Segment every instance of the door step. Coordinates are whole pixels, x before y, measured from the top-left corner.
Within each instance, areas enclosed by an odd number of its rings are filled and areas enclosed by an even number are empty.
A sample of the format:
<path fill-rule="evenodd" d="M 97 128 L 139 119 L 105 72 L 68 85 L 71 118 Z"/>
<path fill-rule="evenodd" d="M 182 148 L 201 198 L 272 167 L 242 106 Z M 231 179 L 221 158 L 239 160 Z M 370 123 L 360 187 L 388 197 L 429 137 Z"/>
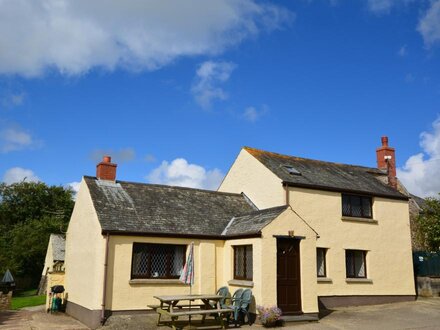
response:
<path fill-rule="evenodd" d="M 293 315 L 284 315 L 280 318 L 285 322 L 315 322 L 319 320 L 318 314 L 316 313 L 317 314 L 310 313 L 312 314 Z"/>

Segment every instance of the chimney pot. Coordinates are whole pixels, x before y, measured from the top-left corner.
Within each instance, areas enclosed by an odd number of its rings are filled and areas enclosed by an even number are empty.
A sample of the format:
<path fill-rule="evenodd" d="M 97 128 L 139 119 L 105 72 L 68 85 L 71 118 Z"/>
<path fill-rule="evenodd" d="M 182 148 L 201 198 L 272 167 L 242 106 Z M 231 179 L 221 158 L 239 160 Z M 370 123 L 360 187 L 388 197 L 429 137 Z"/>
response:
<path fill-rule="evenodd" d="M 115 181 L 116 177 L 116 172 L 117 164 L 111 163 L 111 157 L 109 156 L 104 156 L 101 162 L 97 164 L 96 169 L 96 177 L 101 180 Z"/>
<path fill-rule="evenodd" d="M 386 146 L 384 147 L 388 146 L 388 137 L 386 136 L 382 136 L 381 138 L 382 146 Z"/>

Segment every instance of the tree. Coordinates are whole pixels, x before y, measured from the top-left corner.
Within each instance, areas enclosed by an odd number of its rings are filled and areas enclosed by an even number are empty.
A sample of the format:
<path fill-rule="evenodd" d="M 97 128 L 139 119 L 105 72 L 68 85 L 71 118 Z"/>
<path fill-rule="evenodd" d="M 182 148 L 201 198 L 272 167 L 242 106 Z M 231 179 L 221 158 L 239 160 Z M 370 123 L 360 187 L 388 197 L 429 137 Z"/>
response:
<path fill-rule="evenodd" d="M 427 251 L 440 251 L 440 193 L 438 198 L 426 198 L 425 202 L 419 215 L 417 219 L 418 229 L 418 237 L 420 241 L 424 246 Z"/>
<path fill-rule="evenodd" d="M 61 233 L 65 231 L 74 205 L 72 197 L 73 193 L 71 189 L 60 186 L 49 186 L 44 183 L 24 182 L 8 185 L 4 183 L 0 184 L 0 272 L 4 272 L 8 267 L 18 279 L 26 278 L 30 285 L 36 285 L 40 278 L 50 233 Z"/>

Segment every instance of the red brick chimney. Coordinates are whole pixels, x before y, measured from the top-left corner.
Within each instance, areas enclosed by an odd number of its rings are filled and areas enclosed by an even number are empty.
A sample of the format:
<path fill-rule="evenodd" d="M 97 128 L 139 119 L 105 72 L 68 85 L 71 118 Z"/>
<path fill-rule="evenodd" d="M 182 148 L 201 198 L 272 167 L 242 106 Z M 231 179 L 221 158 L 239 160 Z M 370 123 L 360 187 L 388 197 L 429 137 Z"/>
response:
<path fill-rule="evenodd" d="M 117 164 L 111 163 L 111 157 L 109 156 L 104 156 L 102 161 L 98 165 L 97 163 L 96 173 L 96 177 L 101 180 L 106 180 L 115 181 L 116 177 L 116 170 Z"/>
<path fill-rule="evenodd" d="M 381 137 L 382 146 L 376 149 L 377 161 L 377 166 L 379 169 L 386 170 L 388 175 L 388 184 L 394 188 L 397 188 L 396 169 L 395 152 L 394 148 L 388 146 L 388 137 L 386 136 Z"/>

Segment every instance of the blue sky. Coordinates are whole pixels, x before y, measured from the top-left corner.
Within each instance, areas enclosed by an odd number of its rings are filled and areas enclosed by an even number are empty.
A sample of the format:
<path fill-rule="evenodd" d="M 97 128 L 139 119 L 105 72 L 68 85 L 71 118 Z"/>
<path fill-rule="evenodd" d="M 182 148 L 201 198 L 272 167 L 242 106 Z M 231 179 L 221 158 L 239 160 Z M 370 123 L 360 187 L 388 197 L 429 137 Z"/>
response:
<path fill-rule="evenodd" d="M 63 185 L 80 181 L 82 175 L 94 175 L 96 164 L 103 154 L 110 154 L 118 164 L 118 178 L 124 180 L 173 184 L 214 189 L 234 160 L 243 145 L 303 157 L 375 167 L 375 148 L 379 146 L 381 135 L 388 135 L 391 145 L 395 147 L 399 176 L 411 191 L 420 195 L 432 195 L 440 191 L 440 1 L 420 0 L 310 0 L 286 1 L 220 0 L 160 1 L 43 1 L 8 0 L 0 2 L 0 179 L 9 183 L 25 178 Z"/>

